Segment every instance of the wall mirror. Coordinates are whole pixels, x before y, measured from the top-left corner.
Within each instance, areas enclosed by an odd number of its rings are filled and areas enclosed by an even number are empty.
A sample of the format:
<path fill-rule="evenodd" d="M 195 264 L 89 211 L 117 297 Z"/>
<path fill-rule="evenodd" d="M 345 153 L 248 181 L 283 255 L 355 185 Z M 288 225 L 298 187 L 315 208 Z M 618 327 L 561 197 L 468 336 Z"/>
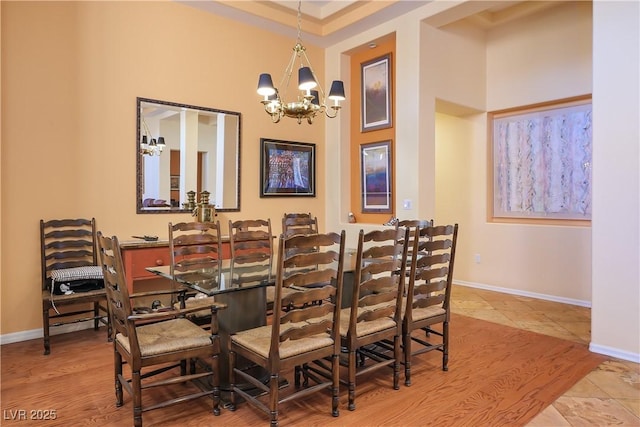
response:
<path fill-rule="evenodd" d="M 165 213 L 188 212 L 188 192 L 196 192 L 195 203 L 199 203 L 201 192 L 209 191 L 209 203 L 215 206 L 217 211 L 240 211 L 240 169 L 241 113 L 137 97 L 137 213 Z"/>

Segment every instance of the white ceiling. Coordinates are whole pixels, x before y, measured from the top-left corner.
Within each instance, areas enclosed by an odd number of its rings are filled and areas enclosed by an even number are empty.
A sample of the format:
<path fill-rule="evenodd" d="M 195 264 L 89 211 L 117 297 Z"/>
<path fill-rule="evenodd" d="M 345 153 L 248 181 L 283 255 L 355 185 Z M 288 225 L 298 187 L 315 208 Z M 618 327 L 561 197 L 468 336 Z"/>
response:
<path fill-rule="evenodd" d="M 322 20 L 330 17 L 357 2 L 353 0 L 328 0 L 324 1 L 316 0 L 304 0 L 301 6 L 301 12 L 314 17 L 319 20 Z M 275 3 L 293 10 L 297 12 L 299 2 L 290 0 L 286 1 L 282 1 L 272 0 L 272 3 Z"/>
<path fill-rule="evenodd" d="M 303 41 L 323 47 L 329 46 L 434 1 L 447 1 L 445 0 L 303 0 L 301 4 L 301 29 Z M 290 37 L 296 38 L 298 1 L 288 0 L 173 0 L 193 7 Z M 565 0 L 535 1 L 511 0 L 476 0 L 467 2 L 461 2 L 439 15 L 429 18 L 429 25 L 441 26 L 461 19 L 465 19 L 481 28 L 488 29 L 562 3 Z"/>
<path fill-rule="evenodd" d="M 326 47 L 422 6 L 432 0 L 394 0 L 366 1 L 332 0 L 325 1 L 313 0 L 303 0 L 301 6 L 301 26 L 302 38 L 305 43 Z M 193 7 L 294 38 L 297 34 L 297 1 L 221 0 L 173 0 Z"/>

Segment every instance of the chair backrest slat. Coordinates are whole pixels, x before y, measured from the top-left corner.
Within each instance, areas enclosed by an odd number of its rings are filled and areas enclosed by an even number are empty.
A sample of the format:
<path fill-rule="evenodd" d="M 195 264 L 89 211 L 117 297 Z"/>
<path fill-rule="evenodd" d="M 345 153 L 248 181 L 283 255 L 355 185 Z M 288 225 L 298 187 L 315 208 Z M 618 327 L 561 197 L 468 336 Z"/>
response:
<path fill-rule="evenodd" d="M 458 224 L 421 227 L 417 226 L 413 233 L 417 237 L 414 243 L 413 251 L 420 254 L 412 259 L 409 280 L 406 319 L 410 322 L 412 318 L 411 308 L 435 306 L 439 305 L 449 313 L 451 287 L 453 279 L 452 275 L 456 248 Z"/>
<path fill-rule="evenodd" d="M 210 274 L 220 274 L 223 254 L 222 249 L 220 227 L 219 221 L 211 222 L 199 222 L 168 223 L 169 237 L 170 265 L 170 273 L 173 277 L 177 274 L 184 275 L 191 271 L 210 270 Z"/>
<path fill-rule="evenodd" d="M 357 332 L 359 328 L 365 328 L 364 324 L 386 318 L 392 318 L 396 323 L 396 333 L 400 335 L 402 301 L 407 253 L 407 244 L 409 236 L 409 228 L 387 228 L 368 232 L 360 231 L 358 238 L 355 279 L 351 301 L 351 305 L 349 326 L 346 338 L 353 346 L 358 336 Z"/>
<path fill-rule="evenodd" d="M 40 221 L 41 259 L 42 289 L 49 290 L 51 271 L 68 268 L 91 266 L 97 266 L 96 235 L 95 218 L 90 219 L 69 219 Z"/>
<path fill-rule="evenodd" d="M 301 235 L 318 234 L 318 227 L 317 218 L 309 213 L 285 213 L 282 219 L 282 231 L 285 237 L 290 237 L 296 235 Z M 291 255 L 295 253 L 314 252 L 318 250 L 317 246 L 308 248 L 301 248 L 289 251 L 286 255 Z"/>
<path fill-rule="evenodd" d="M 338 353 L 340 344 L 339 335 L 340 302 L 342 297 L 344 258 L 345 232 L 339 233 L 297 235 L 287 238 L 283 235 L 279 237 L 277 270 L 272 327 L 271 355 L 278 356 L 282 345 L 287 342 L 305 339 L 316 340 L 322 337 L 332 339 L 334 352 Z M 317 246 L 318 252 L 287 256 L 288 250 L 304 249 Z M 296 270 L 291 276 L 287 276 L 287 268 L 292 267 L 297 268 L 301 259 L 306 266 L 315 266 L 302 270 Z M 286 297 L 282 290 L 287 287 Z M 283 306 L 289 307 L 285 312 Z M 311 283 L 313 287 L 307 288 Z"/>
<path fill-rule="evenodd" d="M 240 285 L 268 280 L 272 277 L 273 257 L 273 239 L 270 219 L 255 219 L 248 220 L 229 221 L 229 239 L 231 250 L 231 262 L 230 276 L 235 284 Z"/>
<path fill-rule="evenodd" d="M 102 268 L 109 309 L 109 313 L 112 324 L 114 338 L 117 333 L 127 337 L 130 344 L 131 353 L 140 356 L 140 351 L 134 323 L 129 318 L 132 312 L 132 309 L 127 286 L 119 241 L 116 236 L 110 237 L 103 236 L 101 232 L 97 232 L 97 239 L 100 264 Z"/>

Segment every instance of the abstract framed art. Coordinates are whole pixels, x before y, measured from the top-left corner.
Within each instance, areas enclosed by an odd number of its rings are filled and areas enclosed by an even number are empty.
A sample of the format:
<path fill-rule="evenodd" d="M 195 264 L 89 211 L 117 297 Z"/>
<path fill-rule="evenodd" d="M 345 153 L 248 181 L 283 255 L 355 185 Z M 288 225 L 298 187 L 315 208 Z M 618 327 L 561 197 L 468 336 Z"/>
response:
<path fill-rule="evenodd" d="M 392 213 L 391 166 L 391 141 L 385 141 L 381 142 L 371 143 L 361 145 L 361 178 L 362 200 L 362 212 L 388 213 Z"/>
<path fill-rule="evenodd" d="M 391 54 L 386 55 L 361 64 L 362 97 L 361 114 L 362 132 L 367 131 L 391 127 Z"/>
<path fill-rule="evenodd" d="M 289 196 L 315 197 L 316 193 L 315 186 L 315 144 L 277 140 L 261 138 L 260 197 Z"/>

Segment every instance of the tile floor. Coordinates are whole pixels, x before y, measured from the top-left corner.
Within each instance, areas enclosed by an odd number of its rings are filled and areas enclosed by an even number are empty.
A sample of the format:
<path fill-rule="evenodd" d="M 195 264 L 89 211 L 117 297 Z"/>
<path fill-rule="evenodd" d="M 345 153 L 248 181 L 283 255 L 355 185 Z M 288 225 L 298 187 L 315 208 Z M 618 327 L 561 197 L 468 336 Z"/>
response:
<path fill-rule="evenodd" d="M 526 427 L 597 426 L 640 426 L 640 364 L 612 358 L 586 376 L 531 421 Z M 588 345 L 590 340 L 590 309 L 588 308 L 495 292 L 458 285 L 454 285 L 452 292 L 452 311 L 467 316 L 502 324 L 581 343 Z"/>

